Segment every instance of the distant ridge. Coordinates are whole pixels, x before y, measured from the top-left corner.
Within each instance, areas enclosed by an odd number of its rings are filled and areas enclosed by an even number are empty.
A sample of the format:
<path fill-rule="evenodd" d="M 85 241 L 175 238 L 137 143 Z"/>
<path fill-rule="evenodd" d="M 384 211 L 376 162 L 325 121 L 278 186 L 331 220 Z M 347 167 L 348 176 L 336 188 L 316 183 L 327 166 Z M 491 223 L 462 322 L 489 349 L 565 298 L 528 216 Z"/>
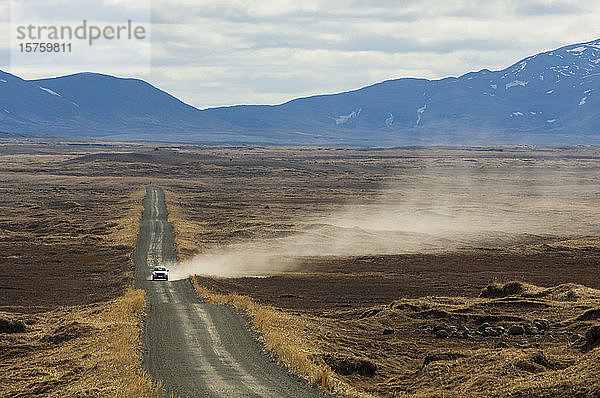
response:
<path fill-rule="evenodd" d="M 470 72 L 457 78 L 433 80 L 407 78 L 390 80 L 349 92 L 300 98 L 275 106 L 247 105 L 200 110 L 143 81 L 90 73 L 81 73 L 49 79 L 27 80 L 0 71 L 0 131 L 28 134 L 49 134 L 121 140 L 154 140 L 205 143 L 329 145 L 339 144 L 379 146 L 445 144 L 483 145 L 500 144 L 600 144 L 600 40 L 566 46 L 528 57 L 502 70 Z"/>

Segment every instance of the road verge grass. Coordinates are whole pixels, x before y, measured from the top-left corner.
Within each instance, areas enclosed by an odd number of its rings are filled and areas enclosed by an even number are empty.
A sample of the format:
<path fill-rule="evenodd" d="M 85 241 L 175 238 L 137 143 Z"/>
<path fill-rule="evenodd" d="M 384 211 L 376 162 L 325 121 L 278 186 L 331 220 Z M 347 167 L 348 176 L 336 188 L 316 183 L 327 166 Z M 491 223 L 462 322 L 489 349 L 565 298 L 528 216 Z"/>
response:
<path fill-rule="evenodd" d="M 0 312 L 0 317 L 16 325 L 22 325 L 24 330 L 17 333 L 0 333 L 0 350 L 2 357 L 0 364 L 0 396 L 97 397 L 158 397 L 162 385 L 151 380 L 141 367 L 141 335 L 146 303 L 144 290 L 133 290 L 133 278 L 130 270 L 127 276 L 131 284 L 123 295 L 107 301 L 85 305 L 62 306 L 50 311 L 31 314 L 8 312 Z M 128 209 L 105 236 L 108 244 L 134 247 L 139 225 L 145 188 L 141 187 L 130 194 Z M 129 258 L 131 270 L 134 265 Z"/>
<path fill-rule="evenodd" d="M 63 307 L 53 311 L 32 315 L 4 313 L 0 316 L 26 324 L 25 332 L 5 335 L 0 340 L 4 359 L 0 365 L 0 396 L 97 397 L 158 397 L 159 387 L 140 369 L 142 319 L 145 308 L 145 291 L 130 289 L 122 296 L 108 302 L 88 305 Z"/>
<path fill-rule="evenodd" d="M 272 307 L 258 303 L 248 296 L 233 294 L 227 295 L 217 294 L 200 285 L 194 276 L 190 279 L 198 296 L 208 302 L 215 304 L 231 305 L 237 310 L 248 317 L 250 330 L 257 335 L 260 342 L 264 345 L 265 353 L 274 358 L 281 365 L 307 380 L 309 384 L 315 387 L 321 387 L 323 371 L 326 370 L 325 386 L 328 391 L 346 396 L 359 397 L 371 397 L 371 395 L 358 391 L 347 383 L 328 366 L 322 361 L 319 348 L 315 346 L 314 340 L 310 338 L 311 333 L 319 330 L 318 318 L 307 316 L 298 316 L 278 310 Z"/>

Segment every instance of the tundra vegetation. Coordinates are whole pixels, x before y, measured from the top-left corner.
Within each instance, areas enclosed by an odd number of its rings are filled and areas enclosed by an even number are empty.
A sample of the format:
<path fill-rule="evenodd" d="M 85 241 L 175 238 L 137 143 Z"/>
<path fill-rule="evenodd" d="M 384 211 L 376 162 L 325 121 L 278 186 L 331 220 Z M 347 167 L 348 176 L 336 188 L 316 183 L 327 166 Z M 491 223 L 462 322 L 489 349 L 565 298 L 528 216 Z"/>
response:
<path fill-rule="evenodd" d="M 178 146 L 6 140 L 0 143 L 0 236 L 2 277 L 0 391 L 2 396 L 152 396 L 161 388 L 141 372 L 140 357 L 144 296 L 133 288 L 131 259 L 145 184 L 164 187 L 181 263 L 170 267 L 174 275 L 199 274 L 193 281 L 200 296 L 219 302 L 229 302 L 249 317 L 249 326 L 255 330 L 267 353 L 317 385 L 324 369 L 328 369 L 327 388 L 348 396 L 595 396 L 600 393 L 598 348 L 600 308 L 598 201 L 600 197 L 600 156 L 596 147 L 542 148 L 516 147 L 480 148 L 400 148 L 396 149 Z"/>

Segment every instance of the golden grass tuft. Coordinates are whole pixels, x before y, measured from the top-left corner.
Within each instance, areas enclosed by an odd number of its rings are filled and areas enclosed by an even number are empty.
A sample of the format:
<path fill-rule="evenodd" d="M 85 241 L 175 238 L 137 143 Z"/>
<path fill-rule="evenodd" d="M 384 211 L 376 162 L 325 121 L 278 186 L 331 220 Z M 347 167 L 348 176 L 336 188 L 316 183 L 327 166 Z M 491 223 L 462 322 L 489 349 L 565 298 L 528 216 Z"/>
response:
<path fill-rule="evenodd" d="M 575 302 L 556 300 L 556 294 L 575 289 L 595 297 L 600 292 L 579 285 L 557 286 L 550 288 L 525 289 L 526 294 L 534 291 L 541 296 L 536 301 L 526 297 L 516 297 L 507 302 L 523 306 L 521 315 L 531 311 L 528 306 L 539 302 L 550 306 L 541 310 L 556 320 L 564 319 L 562 327 L 555 320 L 548 336 L 528 337 L 515 337 L 505 336 L 499 339 L 472 337 L 468 339 L 438 339 L 418 329 L 424 324 L 434 325 L 437 321 L 415 318 L 419 313 L 415 308 L 430 308 L 440 314 L 469 313 L 478 308 L 505 302 L 501 299 L 424 297 L 419 299 L 403 299 L 381 307 L 377 316 L 362 319 L 354 317 L 341 319 L 307 314 L 297 314 L 259 303 L 247 296 L 218 294 L 198 284 L 197 279 L 191 278 L 198 296 L 216 304 L 230 304 L 249 316 L 252 329 L 257 333 L 263 321 L 262 339 L 269 354 L 277 358 L 279 363 L 305 378 L 314 386 L 320 386 L 320 376 L 323 369 L 328 370 L 327 389 L 342 396 L 361 397 L 375 396 L 448 397 L 544 397 L 597 396 L 600 391 L 600 346 L 586 350 L 570 343 L 568 337 L 575 332 L 585 333 L 595 322 L 577 322 L 573 315 L 582 312 L 581 308 L 598 308 L 598 301 L 593 299 L 581 299 Z M 375 358 L 379 368 L 375 377 L 343 376 L 336 373 L 322 361 L 323 354 L 352 355 L 357 349 L 362 350 L 380 350 L 369 359 Z M 397 329 L 409 326 L 409 334 L 396 334 L 389 338 L 382 338 L 380 330 L 392 321 Z M 423 363 L 423 359 L 430 354 L 439 355 L 441 359 Z M 493 347 L 499 340 L 508 343 L 508 347 L 503 349 Z M 522 342 L 535 343 L 528 347 L 519 347 Z"/>
<path fill-rule="evenodd" d="M 143 208 L 142 201 L 146 194 L 146 190 L 145 186 L 141 186 L 132 193 L 128 200 L 132 205 L 123 216 L 118 221 L 118 225 L 112 228 L 111 232 L 108 236 L 108 238 L 113 244 L 124 245 L 128 245 L 134 247 L 139 228 L 139 222 Z"/>
<path fill-rule="evenodd" d="M 133 282 L 131 278 L 131 287 L 121 296 L 109 301 L 85 305 L 63 306 L 54 310 L 31 315 L 10 313 L 0 314 L 24 322 L 27 326 L 27 332 L 0 336 L 0 348 L 4 355 L 0 367 L 0 396 L 95 397 L 161 397 L 162 385 L 154 381 L 141 369 L 140 362 L 142 345 L 141 337 L 145 307 L 145 291 L 133 289 Z M 134 246 L 139 226 L 145 187 L 141 186 L 127 198 L 127 210 L 107 236 L 109 244 Z"/>
<path fill-rule="evenodd" d="M 311 337 L 311 331 L 319 331 L 318 318 L 307 316 L 298 316 L 278 310 L 272 307 L 258 303 L 248 296 L 233 294 L 227 295 L 217 294 L 202 286 L 192 277 L 192 282 L 198 296 L 214 304 L 228 304 L 233 306 L 238 310 L 249 316 L 251 328 L 258 334 L 262 321 L 263 327 L 261 336 L 268 354 L 277 359 L 278 363 L 304 378 L 314 387 L 321 387 L 323 370 L 327 370 L 326 387 L 328 391 L 346 396 L 359 397 L 372 397 L 372 395 L 359 391 L 350 385 L 325 364 L 321 358 L 322 352 Z"/>
<path fill-rule="evenodd" d="M 168 210 L 168 221 L 172 223 L 176 238 L 174 242 L 179 261 L 183 261 L 192 257 L 197 253 L 195 249 L 197 246 L 194 240 L 198 232 L 207 231 L 209 229 L 203 230 L 199 224 L 187 221 L 180 204 L 180 197 L 171 191 L 163 187 Z"/>
<path fill-rule="evenodd" d="M 83 396 L 106 397 L 160 397 L 160 385 L 153 383 L 149 376 L 140 369 L 141 345 L 141 320 L 145 307 L 145 294 L 143 290 L 128 290 L 125 295 L 106 303 L 81 306 L 64 307 L 57 310 L 32 316 L 24 315 L 11 315 L 23 317 L 26 323 L 32 323 L 27 332 L 2 338 L 1 342 L 6 354 L 0 368 L 0 396 L 33 395 L 41 391 L 47 397 L 78 397 Z"/>

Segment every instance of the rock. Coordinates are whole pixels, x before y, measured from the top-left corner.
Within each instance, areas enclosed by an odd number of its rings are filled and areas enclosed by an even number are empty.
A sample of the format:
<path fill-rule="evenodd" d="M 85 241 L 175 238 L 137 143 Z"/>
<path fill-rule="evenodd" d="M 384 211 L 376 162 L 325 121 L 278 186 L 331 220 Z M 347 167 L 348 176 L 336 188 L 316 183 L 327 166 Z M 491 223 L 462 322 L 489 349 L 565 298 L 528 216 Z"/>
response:
<path fill-rule="evenodd" d="M 503 285 L 495 284 L 488 285 L 480 294 L 480 297 L 487 298 L 494 298 L 505 297 L 522 293 L 525 289 L 524 285 L 519 282 L 510 282 Z"/>
<path fill-rule="evenodd" d="M 432 331 L 433 333 L 437 333 L 438 331 L 445 330 L 445 332 L 448 328 L 448 325 L 444 323 L 441 323 L 433 327 Z"/>
<path fill-rule="evenodd" d="M 489 328 L 489 335 L 492 336 L 496 337 L 501 335 L 502 333 L 502 331 L 500 329 L 496 328 Z"/>
<path fill-rule="evenodd" d="M 385 328 L 382 333 L 383 335 L 387 335 L 394 334 L 395 330 L 392 328 Z"/>
<path fill-rule="evenodd" d="M 532 356 L 532 361 L 537 364 L 540 365 L 544 366 L 545 368 L 553 370 L 557 368 L 557 364 L 549 361 L 542 351 L 540 351 Z"/>
<path fill-rule="evenodd" d="M 600 308 L 596 309 L 594 309 L 586 311 L 575 319 L 578 321 L 587 321 L 600 319 Z"/>
<path fill-rule="evenodd" d="M 362 319 L 371 317 L 377 315 L 383 309 L 379 308 L 373 308 L 375 309 L 371 309 L 364 312 L 359 316 L 359 319 Z"/>
<path fill-rule="evenodd" d="M 471 337 L 471 332 L 467 329 L 462 331 L 462 337 L 466 338 Z"/>
<path fill-rule="evenodd" d="M 531 344 L 524 342 L 520 342 L 516 344 L 517 347 L 522 348 L 541 348 L 540 344 L 538 343 L 531 343 Z"/>
<path fill-rule="evenodd" d="M 585 337 L 588 346 L 593 347 L 594 347 L 600 344 L 600 325 L 596 325 L 587 330 Z"/>
<path fill-rule="evenodd" d="M 377 370 L 377 365 L 367 360 L 363 359 L 326 354 L 327 355 L 323 355 L 323 359 L 332 369 L 332 370 L 340 375 L 345 376 L 355 373 L 368 377 L 373 377 Z"/>
<path fill-rule="evenodd" d="M 506 329 L 502 326 L 498 326 L 497 328 L 496 326 L 496 331 L 497 329 L 500 333 L 501 334 L 505 333 L 506 331 Z"/>
<path fill-rule="evenodd" d="M 478 331 L 481 332 L 482 332 L 488 328 L 489 328 L 492 326 L 488 323 L 486 322 L 482 324 L 478 327 Z"/>
<path fill-rule="evenodd" d="M 494 348 L 498 349 L 502 349 L 510 347 L 504 342 L 498 342 L 500 343 L 495 344 Z"/>
<path fill-rule="evenodd" d="M 512 325 L 508 330 L 508 334 L 511 335 L 521 335 L 525 334 L 525 329 L 520 325 Z"/>
<path fill-rule="evenodd" d="M 21 321 L 12 318 L 2 317 L 0 320 L 0 333 L 22 333 L 26 332 L 25 324 Z"/>
<path fill-rule="evenodd" d="M 418 373 L 424 369 L 429 363 L 440 361 L 445 361 L 454 360 L 465 357 L 465 355 L 457 352 L 450 352 L 446 353 L 440 353 L 428 355 L 425 357 L 421 368 Z"/>
<path fill-rule="evenodd" d="M 583 336 L 579 334 L 573 334 L 569 339 L 572 344 L 575 344 L 580 342 L 585 339 L 584 336 Z"/>
<path fill-rule="evenodd" d="M 525 333 L 529 335 L 534 335 L 539 334 L 539 330 L 534 326 L 527 326 L 525 329 Z"/>
<path fill-rule="evenodd" d="M 447 338 L 451 335 L 446 330 L 442 329 L 435 332 L 436 337 L 439 338 Z"/>
<path fill-rule="evenodd" d="M 532 321 L 532 326 L 535 326 L 538 330 L 539 331 L 547 331 L 549 328 L 549 321 L 545 319 L 536 319 Z"/>

